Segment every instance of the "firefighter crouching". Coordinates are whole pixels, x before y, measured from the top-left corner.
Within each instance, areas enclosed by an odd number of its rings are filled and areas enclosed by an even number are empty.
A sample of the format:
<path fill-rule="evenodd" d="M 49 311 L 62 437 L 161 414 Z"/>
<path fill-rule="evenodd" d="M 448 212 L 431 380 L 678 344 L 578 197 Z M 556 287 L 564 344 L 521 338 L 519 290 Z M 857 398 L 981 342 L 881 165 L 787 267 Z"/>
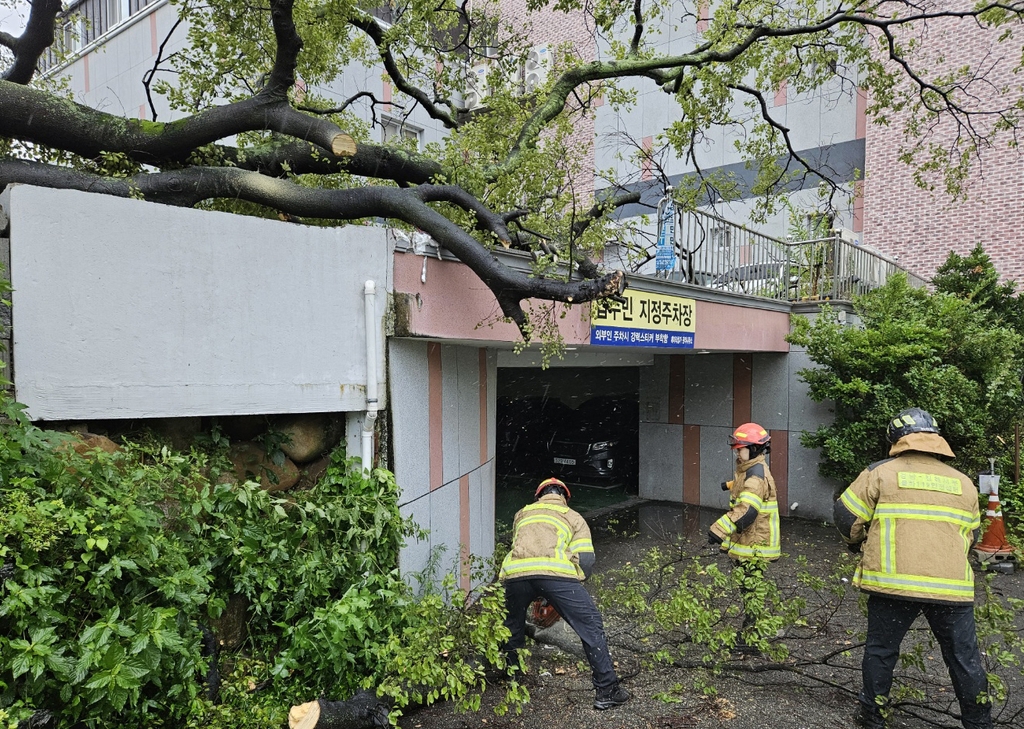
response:
<path fill-rule="evenodd" d="M 980 527 L 978 492 L 970 478 L 943 462 L 937 456 L 954 457 L 934 418 L 924 410 L 914 407 L 900 412 L 886 427 L 891 458 L 869 465 L 834 503 L 835 523 L 852 550 L 863 552 L 853 583 L 868 594 L 868 629 L 862 664 L 863 686 L 857 720 L 861 726 L 878 729 L 884 726 L 883 708 L 887 700 L 902 640 L 916 617 L 923 613 L 941 648 L 960 707 L 963 726 L 968 729 L 992 729 L 991 706 L 986 700 L 987 680 L 978 645 L 974 617 L 974 576 L 967 556 Z"/>
<path fill-rule="evenodd" d="M 559 479 L 551 478 L 541 482 L 535 493 L 536 501 L 520 510 L 514 517 L 512 545 L 501 566 L 499 577 L 504 585 L 508 616 L 505 623 L 512 635 L 503 650 L 511 652 L 525 646 L 525 622 L 527 610 L 535 598 L 545 598 L 579 636 L 592 671 L 595 693 L 594 709 L 602 710 L 621 705 L 630 699 L 629 693 L 620 686 L 607 645 L 602 618 L 591 597 L 581 583 L 589 576 L 595 561 L 595 556 L 589 527 L 581 515 L 566 505 L 571 493 Z"/>
<path fill-rule="evenodd" d="M 722 489 L 730 491 L 730 510 L 715 522 L 709 530 L 708 539 L 735 560 L 743 575 L 741 590 L 744 604 L 743 631 L 747 630 L 755 623 L 762 606 L 753 599 L 756 586 L 763 577 L 763 568 L 766 561 L 776 561 L 781 555 L 780 526 L 776 487 L 765 458 L 770 449 L 770 434 L 757 423 L 747 423 L 737 428 L 729 438 L 729 444 L 736 456 L 733 480 L 722 484 Z M 740 650 L 748 649 L 745 640 L 742 636 L 737 646 Z"/>

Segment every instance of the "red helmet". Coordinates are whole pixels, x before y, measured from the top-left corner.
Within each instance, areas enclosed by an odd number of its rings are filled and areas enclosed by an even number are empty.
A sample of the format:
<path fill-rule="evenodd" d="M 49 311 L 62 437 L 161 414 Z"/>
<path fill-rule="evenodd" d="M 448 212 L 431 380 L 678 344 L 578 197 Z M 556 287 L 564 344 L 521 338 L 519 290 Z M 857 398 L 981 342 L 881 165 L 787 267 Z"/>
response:
<path fill-rule="evenodd" d="M 559 487 L 563 490 L 566 500 L 571 499 L 571 494 L 567 486 L 560 480 L 556 478 L 548 478 L 540 483 L 535 492 L 535 498 L 538 498 L 543 490 L 549 486 L 555 486 Z"/>
<path fill-rule="evenodd" d="M 769 443 L 770 439 L 770 435 L 762 426 L 751 422 L 742 425 L 735 429 L 733 433 L 729 436 L 729 444 L 732 449 L 736 449 L 756 445 L 764 445 Z"/>

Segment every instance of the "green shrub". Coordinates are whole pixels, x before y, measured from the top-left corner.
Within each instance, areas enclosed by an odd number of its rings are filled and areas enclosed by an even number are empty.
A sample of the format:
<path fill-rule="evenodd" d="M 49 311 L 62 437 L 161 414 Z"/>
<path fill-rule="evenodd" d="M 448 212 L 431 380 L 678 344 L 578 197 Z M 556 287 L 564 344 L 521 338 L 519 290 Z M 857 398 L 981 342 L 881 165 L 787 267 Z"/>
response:
<path fill-rule="evenodd" d="M 480 656 L 499 662 L 498 647 L 505 638 L 503 604 L 487 591 L 477 599 L 438 600 L 436 594 L 417 599 L 398 573 L 398 555 L 404 539 L 419 532 L 398 513 L 398 487 L 391 473 L 378 469 L 366 477 L 339 451 L 324 476 L 314 488 L 281 496 L 268 493 L 254 483 L 221 483 L 224 439 L 208 439 L 208 449 L 179 454 L 163 448 L 128 444 L 118 453 L 75 453 L 70 436 L 44 432 L 27 422 L 17 404 L 0 397 L 0 576 L 0 727 L 6 728 L 38 711 L 51 711 L 58 725 L 108 726 L 112 724 L 240 728 L 281 725 L 290 705 L 321 697 L 345 699 L 361 688 L 379 689 L 399 711 L 408 702 L 452 698 L 468 709 L 483 686 Z M 209 700 L 205 686 L 214 657 L 203 653 L 203 636 L 234 595 L 245 599 L 246 639 L 239 654 L 220 655 L 220 703 Z M 442 656 L 436 641 L 409 641 L 410 637 L 438 636 L 439 625 L 452 637 Z M 509 697 L 526 697 L 513 685 Z"/>
<path fill-rule="evenodd" d="M 889 419 L 902 409 L 913 406 L 924 408 L 937 418 L 943 434 L 957 455 L 954 465 L 970 475 L 988 467 L 988 457 L 1006 452 L 1004 444 L 1021 412 L 1022 396 L 1020 363 L 1024 337 L 981 305 L 955 295 L 912 288 L 903 275 L 892 277 L 885 286 L 858 299 L 855 307 L 862 326 L 840 324 L 833 310 L 825 306 L 813 324 L 803 317 L 795 317 L 790 341 L 804 346 L 817 367 L 799 371 L 813 400 L 833 402 L 835 422 L 801 434 L 803 446 L 821 449 L 820 473 L 849 484 L 864 467 L 889 453 L 884 433 Z"/>
<path fill-rule="evenodd" d="M 196 619 L 211 598 L 211 576 L 207 564 L 195 563 L 186 545 L 161 528 L 163 513 L 159 507 L 172 477 L 183 475 L 174 467 L 133 467 L 124 457 L 97 451 L 87 457 L 76 454 L 65 439 L 28 426 L 17 406 L 5 400 L 3 404 L 10 422 L 0 433 L 0 558 L 6 573 L 0 599 L 0 704 L 17 718 L 39 708 L 54 712 L 62 723 L 104 724 L 111 717 L 133 715 L 175 720 L 187 713 L 200 692 L 206 664 L 200 653 L 201 630 Z"/>

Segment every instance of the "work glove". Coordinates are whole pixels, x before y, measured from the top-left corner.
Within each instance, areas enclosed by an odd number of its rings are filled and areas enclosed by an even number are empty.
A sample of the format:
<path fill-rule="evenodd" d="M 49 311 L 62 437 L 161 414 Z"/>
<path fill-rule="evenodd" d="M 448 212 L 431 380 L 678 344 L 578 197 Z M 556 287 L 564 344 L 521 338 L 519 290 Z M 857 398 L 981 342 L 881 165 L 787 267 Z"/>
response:
<path fill-rule="evenodd" d="M 734 483 L 735 482 L 731 481 L 725 481 L 721 482 L 721 489 L 724 491 L 730 491 Z"/>
<path fill-rule="evenodd" d="M 708 531 L 708 543 L 714 545 L 719 545 L 723 543 L 723 538 L 713 531 Z"/>

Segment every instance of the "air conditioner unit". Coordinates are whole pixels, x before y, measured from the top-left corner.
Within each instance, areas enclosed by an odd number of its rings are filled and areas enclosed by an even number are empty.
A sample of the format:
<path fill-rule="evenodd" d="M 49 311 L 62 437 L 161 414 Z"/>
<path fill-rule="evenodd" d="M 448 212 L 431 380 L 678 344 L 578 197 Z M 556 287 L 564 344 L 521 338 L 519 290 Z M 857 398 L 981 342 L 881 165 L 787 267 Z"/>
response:
<path fill-rule="evenodd" d="M 488 88 L 487 79 L 489 68 L 489 64 L 478 64 L 471 67 L 468 73 L 466 88 L 464 99 L 465 106 L 470 109 L 476 109 L 484 106 L 488 93 Z"/>
<path fill-rule="evenodd" d="M 861 245 L 861 234 L 853 231 L 847 228 L 832 228 L 831 234 L 838 237 L 843 240 L 854 245 Z"/>
<path fill-rule="evenodd" d="M 546 82 L 550 60 L 550 52 L 546 45 L 532 47 L 525 60 L 523 82 L 525 93 L 531 93 Z"/>

